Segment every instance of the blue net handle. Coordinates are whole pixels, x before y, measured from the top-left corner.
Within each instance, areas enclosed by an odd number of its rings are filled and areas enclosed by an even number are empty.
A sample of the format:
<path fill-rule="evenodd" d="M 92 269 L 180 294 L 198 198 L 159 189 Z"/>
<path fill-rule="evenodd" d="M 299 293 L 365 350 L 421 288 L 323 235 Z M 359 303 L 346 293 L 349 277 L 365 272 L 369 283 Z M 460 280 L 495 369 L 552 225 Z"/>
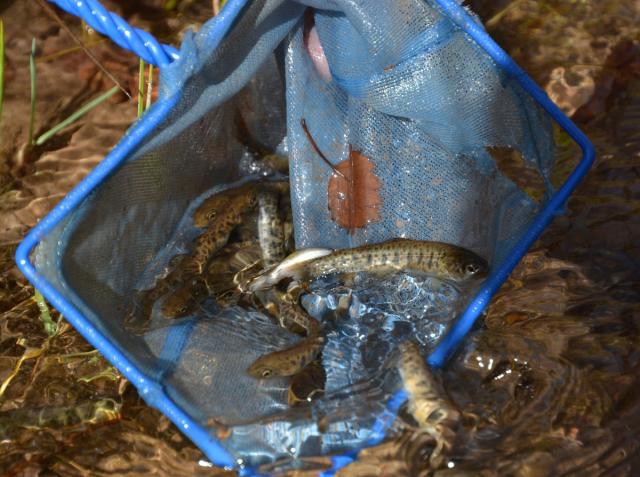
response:
<path fill-rule="evenodd" d="M 80 18 L 98 32 L 107 36 L 119 46 L 136 54 L 146 62 L 162 68 L 180 57 L 178 50 L 172 46 L 162 44 L 146 31 L 131 27 L 123 18 L 106 10 L 97 0 L 49 0 L 60 8 Z"/>

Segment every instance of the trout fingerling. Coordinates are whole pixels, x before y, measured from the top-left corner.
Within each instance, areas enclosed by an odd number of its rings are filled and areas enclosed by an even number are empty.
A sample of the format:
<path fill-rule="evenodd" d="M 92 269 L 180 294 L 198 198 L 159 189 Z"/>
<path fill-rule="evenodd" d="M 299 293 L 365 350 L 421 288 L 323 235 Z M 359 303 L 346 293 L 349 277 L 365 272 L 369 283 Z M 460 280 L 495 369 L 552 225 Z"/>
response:
<path fill-rule="evenodd" d="M 430 459 L 433 465 L 440 465 L 442 451 L 449 451 L 452 447 L 456 434 L 454 429 L 460 421 L 460 413 L 446 397 L 444 390 L 427 364 L 417 344 L 412 341 L 406 341 L 400 345 L 397 366 L 404 388 L 409 396 L 408 403 L 408 410 L 418 425 L 419 431 L 428 434 L 436 440 L 436 446 L 431 455 Z"/>
<path fill-rule="evenodd" d="M 161 311 L 164 317 L 174 319 L 184 317 L 192 313 L 208 294 L 206 283 L 202 277 L 196 277 L 170 294 L 165 299 L 161 306 Z"/>
<path fill-rule="evenodd" d="M 314 337 L 302 340 L 291 347 L 284 350 L 269 353 L 260 357 L 249 367 L 247 371 L 249 375 L 257 379 L 264 379 L 285 376 L 291 376 L 299 372 L 303 369 L 318 356 L 324 344 L 324 337 Z"/>
<path fill-rule="evenodd" d="M 398 271 L 409 270 L 427 273 L 447 279 L 463 281 L 475 278 L 482 278 L 487 275 L 489 266 L 485 260 L 469 250 L 448 243 L 403 239 L 399 238 L 376 244 L 370 244 L 354 248 L 337 250 L 330 254 L 315 259 L 304 264 L 304 270 L 297 273 L 307 280 L 334 273 L 342 274 L 363 272 L 378 273 L 388 273 Z"/>
<path fill-rule="evenodd" d="M 279 320 L 282 326 L 288 329 L 293 325 L 296 325 L 305 330 L 306 336 L 311 337 L 319 335 L 320 331 L 320 323 L 314 318 L 309 315 L 301 306 L 296 303 L 289 303 L 282 300 L 278 305 Z"/>
<path fill-rule="evenodd" d="M 259 193 L 258 200 L 258 235 L 260 244 L 262 251 L 263 262 L 265 267 L 270 267 L 278 263 L 284 259 L 284 234 L 283 223 L 280 217 L 278 205 L 279 199 L 277 193 L 269 190 L 265 190 Z"/>

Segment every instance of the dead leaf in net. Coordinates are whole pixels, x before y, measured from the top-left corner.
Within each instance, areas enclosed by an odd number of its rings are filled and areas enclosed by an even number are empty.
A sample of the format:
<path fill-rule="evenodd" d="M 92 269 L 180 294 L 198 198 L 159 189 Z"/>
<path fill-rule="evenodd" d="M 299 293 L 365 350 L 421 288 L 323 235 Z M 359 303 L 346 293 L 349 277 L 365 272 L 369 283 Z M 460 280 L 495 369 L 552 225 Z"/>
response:
<path fill-rule="evenodd" d="M 341 162 L 335 167 L 336 172 L 332 174 L 328 186 L 328 205 L 332 219 L 340 226 L 349 230 L 352 235 L 356 229 L 362 228 L 368 224 L 380 220 L 380 214 L 379 209 L 381 202 L 379 191 L 381 184 L 380 180 L 373 171 L 374 165 L 366 156 L 357 151 L 350 150 L 349 159 Z"/>

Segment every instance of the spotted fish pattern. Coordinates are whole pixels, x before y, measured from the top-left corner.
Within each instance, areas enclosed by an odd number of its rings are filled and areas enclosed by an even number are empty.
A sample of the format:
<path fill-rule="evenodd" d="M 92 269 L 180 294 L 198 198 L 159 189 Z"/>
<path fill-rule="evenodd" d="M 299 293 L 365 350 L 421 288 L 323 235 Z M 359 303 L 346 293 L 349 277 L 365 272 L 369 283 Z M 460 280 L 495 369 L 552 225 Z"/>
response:
<path fill-rule="evenodd" d="M 287 349 L 270 353 L 260 357 L 248 368 L 248 374 L 257 379 L 269 378 L 287 376 L 291 376 L 299 372 L 309 364 L 314 361 L 324 346 L 324 338 L 320 336 L 306 338 L 300 341 L 295 345 Z"/>
<path fill-rule="evenodd" d="M 282 261 L 285 257 L 285 245 L 284 226 L 283 221 L 280 215 L 279 204 L 279 194 L 275 191 L 266 189 L 259 192 L 258 197 L 258 237 L 262 252 L 263 265 L 268 268 Z"/>
<path fill-rule="evenodd" d="M 486 276 L 489 268 L 485 260 L 469 250 L 448 243 L 402 239 L 393 239 L 388 241 L 376 244 L 370 244 L 354 248 L 338 250 L 330 254 L 313 260 L 303 265 L 302 271 L 303 278 L 307 280 L 334 273 L 344 274 L 361 272 L 382 273 L 409 270 L 432 274 L 445 278 L 459 281 Z"/>
<path fill-rule="evenodd" d="M 169 294 L 164 300 L 161 307 L 162 314 L 167 318 L 179 318 L 191 314 L 203 300 L 210 296 L 217 299 L 226 293 L 231 291 L 236 287 L 235 276 L 260 262 L 260 249 L 255 240 L 230 244 L 223 248 L 209 263 L 204 273 L 194 277 Z"/>
<path fill-rule="evenodd" d="M 439 462 L 442 451 L 451 449 L 455 435 L 454 428 L 460 419 L 460 413 L 446 397 L 444 390 L 427 364 L 417 344 L 412 341 L 405 341 L 400 345 L 397 366 L 404 388 L 409 396 L 408 403 L 408 410 L 418 425 L 420 431 L 430 435 L 436 440 L 436 446 L 431 455 L 430 461 L 435 464 Z"/>

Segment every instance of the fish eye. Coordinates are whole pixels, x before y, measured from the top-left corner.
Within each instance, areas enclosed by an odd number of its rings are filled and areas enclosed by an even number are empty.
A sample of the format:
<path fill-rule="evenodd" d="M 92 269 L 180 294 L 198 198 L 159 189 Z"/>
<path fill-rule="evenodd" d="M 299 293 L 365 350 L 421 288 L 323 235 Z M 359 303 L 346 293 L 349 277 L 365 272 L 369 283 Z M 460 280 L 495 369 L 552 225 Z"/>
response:
<path fill-rule="evenodd" d="M 270 377 L 272 373 L 270 369 L 264 369 L 261 374 L 263 378 L 267 378 Z"/>
<path fill-rule="evenodd" d="M 216 216 L 216 212 L 215 210 L 211 210 L 207 215 L 207 219 L 209 220 L 213 220 Z"/>
<path fill-rule="evenodd" d="M 468 263 L 465 267 L 465 272 L 470 275 L 474 275 L 478 273 L 480 270 L 478 266 L 476 264 L 472 263 Z"/>

